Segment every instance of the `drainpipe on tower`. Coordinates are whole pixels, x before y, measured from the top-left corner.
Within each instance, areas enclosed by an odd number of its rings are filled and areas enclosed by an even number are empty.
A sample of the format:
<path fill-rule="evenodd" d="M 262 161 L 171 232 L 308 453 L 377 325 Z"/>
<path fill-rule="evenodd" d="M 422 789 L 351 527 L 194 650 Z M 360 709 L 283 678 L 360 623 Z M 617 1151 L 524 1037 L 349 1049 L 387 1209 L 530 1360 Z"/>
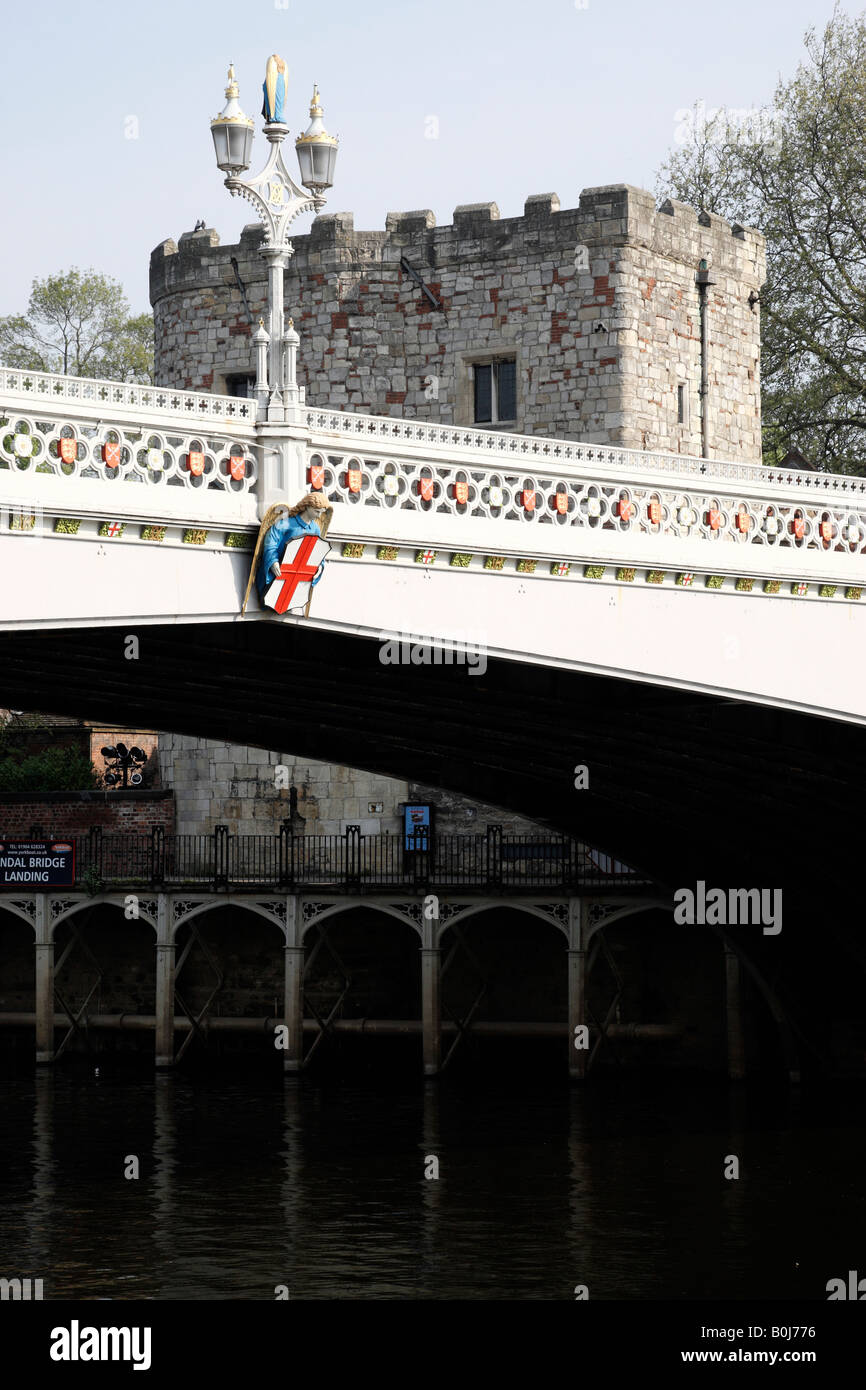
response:
<path fill-rule="evenodd" d="M 700 327 L 700 380 L 699 395 L 701 406 L 702 457 L 707 458 L 710 454 L 708 396 L 708 330 L 709 326 L 707 289 L 716 282 L 710 278 L 709 261 L 705 258 L 700 260 L 696 276 L 699 299 Z"/>

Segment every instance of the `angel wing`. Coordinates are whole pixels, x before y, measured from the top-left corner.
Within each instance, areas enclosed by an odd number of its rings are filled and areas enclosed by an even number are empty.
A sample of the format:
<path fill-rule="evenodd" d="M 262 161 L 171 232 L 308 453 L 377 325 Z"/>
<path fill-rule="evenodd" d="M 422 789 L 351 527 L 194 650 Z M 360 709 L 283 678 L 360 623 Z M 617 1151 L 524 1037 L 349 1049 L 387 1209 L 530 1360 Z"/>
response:
<path fill-rule="evenodd" d="M 285 514 L 289 510 L 286 503 L 272 505 L 267 511 L 262 520 L 253 556 L 250 574 L 241 612 L 244 616 L 253 585 L 265 536 L 270 527 L 278 520 L 281 514 Z"/>
<path fill-rule="evenodd" d="M 276 110 L 277 84 L 279 72 L 277 55 L 273 54 L 268 59 L 266 67 L 265 87 L 266 103 L 266 120 L 273 121 L 276 117 Z"/>

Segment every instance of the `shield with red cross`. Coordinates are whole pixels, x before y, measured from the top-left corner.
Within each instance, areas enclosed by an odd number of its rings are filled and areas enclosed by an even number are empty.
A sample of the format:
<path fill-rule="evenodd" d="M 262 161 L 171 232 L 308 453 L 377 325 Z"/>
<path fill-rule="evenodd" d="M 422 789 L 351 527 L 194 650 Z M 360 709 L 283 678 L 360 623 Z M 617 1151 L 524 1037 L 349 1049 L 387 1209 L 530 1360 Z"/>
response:
<path fill-rule="evenodd" d="M 272 580 L 264 594 L 263 603 L 280 615 L 290 612 L 302 612 L 311 595 L 312 583 L 320 565 L 330 550 L 329 544 L 319 536 L 308 535 L 299 537 L 289 543 L 280 562 L 280 577 Z"/>

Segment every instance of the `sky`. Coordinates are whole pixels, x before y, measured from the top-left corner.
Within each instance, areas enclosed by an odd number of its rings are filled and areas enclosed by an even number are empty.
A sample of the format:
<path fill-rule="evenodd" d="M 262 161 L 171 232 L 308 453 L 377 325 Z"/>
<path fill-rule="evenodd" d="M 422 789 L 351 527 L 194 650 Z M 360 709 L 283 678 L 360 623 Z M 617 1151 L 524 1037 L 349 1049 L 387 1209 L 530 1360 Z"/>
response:
<path fill-rule="evenodd" d="M 803 34 L 831 18 L 834 0 L 551 0 L 340 0 L 317 6 L 297 0 L 146 0 L 44 0 L 7 7 L 3 27 L 3 157 L 7 196 L 0 232 L 0 315 L 25 311 L 32 280 L 76 266 L 105 273 L 122 282 L 135 313 L 147 310 L 150 250 L 204 220 L 227 244 L 254 215 L 248 204 L 227 194 L 215 164 L 209 122 L 223 107 L 227 65 L 234 62 L 242 107 L 257 120 L 251 174 L 264 165 L 267 146 L 260 129 L 261 87 L 267 55 L 276 51 L 288 62 L 290 142 L 307 124 L 312 83 L 319 83 L 327 130 L 341 138 L 335 181 L 324 212 L 353 211 L 357 230 L 383 229 L 387 212 L 430 207 L 442 226 L 460 203 L 496 201 L 502 217 L 520 215 L 527 195 L 556 191 L 563 207 L 576 207 L 582 188 L 625 182 L 654 190 L 658 169 L 674 141 L 678 113 L 696 102 L 742 110 L 770 104 L 778 77 L 791 75 L 803 55 Z M 293 225 L 297 235 L 309 231 L 309 215 Z"/>

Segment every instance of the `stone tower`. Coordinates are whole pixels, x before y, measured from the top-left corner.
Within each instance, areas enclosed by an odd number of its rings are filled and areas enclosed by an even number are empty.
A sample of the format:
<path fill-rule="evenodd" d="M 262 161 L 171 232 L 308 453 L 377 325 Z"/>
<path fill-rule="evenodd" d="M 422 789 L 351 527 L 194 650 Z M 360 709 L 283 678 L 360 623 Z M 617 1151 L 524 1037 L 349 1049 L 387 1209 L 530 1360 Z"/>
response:
<path fill-rule="evenodd" d="M 669 201 L 657 210 L 652 194 L 625 184 L 584 190 L 577 208 L 562 210 L 556 194 L 530 197 L 521 217 L 501 219 L 495 203 L 457 207 L 452 225 L 437 227 L 431 211 L 390 213 L 384 231 L 355 232 L 351 213 L 318 216 L 309 235 L 297 237 L 285 284 L 285 302 L 301 335 L 299 375 L 309 405 L 495 428 L 757 463 L 761 459 L 758 294 L 764 278 L 764 238 L 757 232 Z M 149 284 L 156 325 L 156 376 L 160 385 L 242 395 L 253 372 L 251 330 L 265 310 L 266 283 L 259 224 L 245 228 L 237 245 L 221 246 L 217 232 L 206 230 L 163 242 L 152 252 Z M 491 410 L 492 373 L 503 388 Z"/>

